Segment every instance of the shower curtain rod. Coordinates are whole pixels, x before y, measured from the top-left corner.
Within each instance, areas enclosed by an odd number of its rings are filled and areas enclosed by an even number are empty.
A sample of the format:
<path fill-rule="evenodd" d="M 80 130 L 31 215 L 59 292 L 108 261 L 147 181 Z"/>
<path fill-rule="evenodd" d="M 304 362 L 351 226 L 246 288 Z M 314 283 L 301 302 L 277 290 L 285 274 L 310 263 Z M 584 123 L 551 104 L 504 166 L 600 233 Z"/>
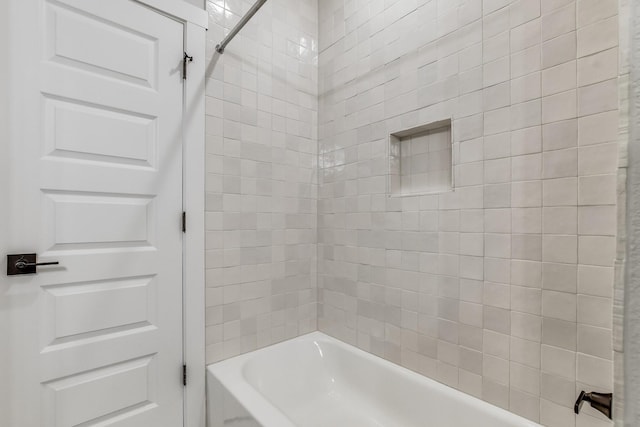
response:
<path fill-rule="evenodd" d="M 225 49 L 227 45 L 237 34 L 248 22 L 253 16 L 264 4 L 268 0 L 258 0 L 241 19 L 238 23 L 222 41 L 215 48 L 218 53 L 223 54 Z"/>

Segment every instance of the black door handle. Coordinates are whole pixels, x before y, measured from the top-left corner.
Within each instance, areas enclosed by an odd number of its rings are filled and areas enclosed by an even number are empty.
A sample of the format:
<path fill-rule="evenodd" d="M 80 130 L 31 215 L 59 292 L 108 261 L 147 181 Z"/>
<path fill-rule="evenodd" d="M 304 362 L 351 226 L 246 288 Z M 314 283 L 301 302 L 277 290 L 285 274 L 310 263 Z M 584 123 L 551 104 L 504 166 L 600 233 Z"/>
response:
<path fill-rule="evenodd" d="M 37 261 L 37 254 L 19 254 L 17 255 L 7 255 L 7 275 L 11 276 L 16 275 L 29 274 L 33 274 L 37 273 L 37 266 L 59 265 L 58 261 L 45 262 L 39 263 Z"/>
<path fill-rule="evenodd" d="M 19 261 L 15 263 L 15 267 L 19 269 L 23 269 L 29 267 L 43 266 L 50 265 L 58 265 L 59 263 L 60 262 L 56 262 L 33 263 L 28 263 L 24 261 Z"/>

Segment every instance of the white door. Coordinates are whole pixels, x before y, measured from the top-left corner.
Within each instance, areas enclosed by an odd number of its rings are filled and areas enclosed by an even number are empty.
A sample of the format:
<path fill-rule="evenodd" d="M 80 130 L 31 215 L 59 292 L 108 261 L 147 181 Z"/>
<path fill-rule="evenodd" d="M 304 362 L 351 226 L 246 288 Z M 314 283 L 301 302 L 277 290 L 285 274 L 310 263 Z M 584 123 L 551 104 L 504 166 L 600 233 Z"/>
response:
<path fill-rule="evenodd" d="M 12 232 L 6 245 L 8 253 L 37 253 L 40 262 L 59 261 L 59 266 L 39 267 L 36 275 L 4 277 L 10 288 L 3 305 L 10 311 L 11 427 L 129 426 L 134 427 L 177 427 L 183 424 L 182 347 L 182 149 L 181 131 L 183 100 L 182 60 L 184 25 L 131 0 L 19 0 L 13 2 L 24 11 L 21 23 L 34 34 L 25 34 L 19 55 L 21 75 L 15 75 L 14 117 L 22 118 L 10 144 L 12 195 L 3 208 L 10 211 Z"/>

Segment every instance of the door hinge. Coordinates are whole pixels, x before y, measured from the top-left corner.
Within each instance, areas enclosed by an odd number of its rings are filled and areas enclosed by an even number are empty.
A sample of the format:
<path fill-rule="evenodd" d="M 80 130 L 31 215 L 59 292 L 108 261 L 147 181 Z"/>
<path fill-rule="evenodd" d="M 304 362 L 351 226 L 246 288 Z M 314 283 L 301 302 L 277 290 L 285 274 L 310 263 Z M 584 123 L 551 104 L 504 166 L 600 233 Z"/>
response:
<path fill-rule="evenodd" d="M 186 212 L 183 211 L 182 216 L 182 232 L 185 233 L 186 233 Z"/>
<path fill-rule="evenodd" d="M 189 56 L 186 52 L 184 52 L 183 61 L 183 79 L 186 80 L 187 78 L 187 70 L 188 62 L 193 62 L 193 56 Z"/>
<path fill-rule="evenodd" d="M 187 368 L 186 364 L 183 364 L 183 373 L 182 378 L 183 386 L 186 386 L 187 384 Z"/>

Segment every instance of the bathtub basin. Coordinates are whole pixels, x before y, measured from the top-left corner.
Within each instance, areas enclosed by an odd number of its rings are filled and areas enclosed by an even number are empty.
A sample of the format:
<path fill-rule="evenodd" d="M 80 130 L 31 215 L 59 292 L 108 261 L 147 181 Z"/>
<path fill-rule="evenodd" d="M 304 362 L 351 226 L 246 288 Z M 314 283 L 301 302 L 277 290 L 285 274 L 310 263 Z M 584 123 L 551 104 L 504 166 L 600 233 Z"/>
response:
<path fill-rule="evenodd" d="M 419 427 L 519 427 L 539 425 L 513 414 L 318 332 L 314 332 L 294 339 L 208 366 L 207 371 L 208 409 L 208 427 Z"/>

